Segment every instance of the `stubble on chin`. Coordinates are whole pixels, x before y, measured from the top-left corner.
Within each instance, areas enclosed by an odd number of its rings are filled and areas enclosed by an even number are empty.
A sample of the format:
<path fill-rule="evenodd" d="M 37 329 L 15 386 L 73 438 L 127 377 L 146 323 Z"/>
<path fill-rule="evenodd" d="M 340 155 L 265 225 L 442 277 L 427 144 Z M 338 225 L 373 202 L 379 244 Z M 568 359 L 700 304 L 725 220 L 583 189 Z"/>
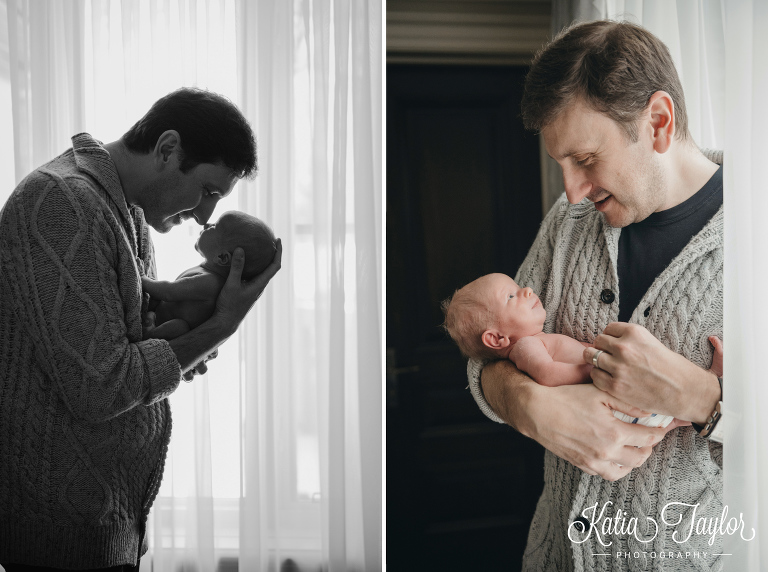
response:
<path fill-rule="evenodd" d="M 611 227 L 622 228 L 644 220 L 653 213 L 658 211 L 663 202 L 665 195 L 665 181 L 662 171 L 656 163 L 648 163 L 644 168 L 636 170 L 634 175 L 636 179 L 640 178 L 646 181 L 644 185 L 635 191 L 642 194 L 630 198 L 633 200 L 625 199 L 627 202 L 611 205 L 617 207 L 614 213 L 606 213 L 606 220 Z"/>
<path fill-rule="evenodd" d="M 167 234 L 175 225 L 172 217 L 164 219 L 160 219 L 159 221 L 154 221 L 150 219 L 147 219 L 147 224 L 160 234 Z"/>

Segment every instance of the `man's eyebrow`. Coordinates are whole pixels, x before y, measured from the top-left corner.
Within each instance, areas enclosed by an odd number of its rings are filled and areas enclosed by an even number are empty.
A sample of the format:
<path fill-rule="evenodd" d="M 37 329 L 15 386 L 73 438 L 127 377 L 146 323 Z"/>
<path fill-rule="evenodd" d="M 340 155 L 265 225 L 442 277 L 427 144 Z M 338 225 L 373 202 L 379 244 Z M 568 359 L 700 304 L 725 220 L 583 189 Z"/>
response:
<path fill-rule="evenodd" d="M 577 155 L 594 155 L 597 151 L 585 151 L 573 150 L 569 150 L 560 155 L 558 159 L 555 159 L 551 154 L 547 153 L 550 157 L 556 160 L 560 160 L 568 158 Z"/>

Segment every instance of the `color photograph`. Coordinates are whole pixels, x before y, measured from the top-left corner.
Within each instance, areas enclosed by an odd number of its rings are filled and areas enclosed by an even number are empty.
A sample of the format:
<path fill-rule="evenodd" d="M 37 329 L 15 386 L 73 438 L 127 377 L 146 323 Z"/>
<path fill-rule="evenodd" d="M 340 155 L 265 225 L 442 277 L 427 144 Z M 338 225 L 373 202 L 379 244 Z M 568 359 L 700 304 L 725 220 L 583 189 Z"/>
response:
<path fill-rule="evenodd" d="M 764 201 L 758 168 L 764 157 L 766 70 L 764 65 L 766 8 L 759 2 L 600 2 L 569 0 L 514 2 L 413 2 L 387 1 L 386 127 L 387 435 L 386 555 L 393 570 L 581 570 L 761 570 L 765 565 L 766 496 L 757 483 L 765 481 L 766 433 L 759 420 L 767 398 L 757 359 L 762 353 L 760 288 L 766 239 L 758 217 Z"/>

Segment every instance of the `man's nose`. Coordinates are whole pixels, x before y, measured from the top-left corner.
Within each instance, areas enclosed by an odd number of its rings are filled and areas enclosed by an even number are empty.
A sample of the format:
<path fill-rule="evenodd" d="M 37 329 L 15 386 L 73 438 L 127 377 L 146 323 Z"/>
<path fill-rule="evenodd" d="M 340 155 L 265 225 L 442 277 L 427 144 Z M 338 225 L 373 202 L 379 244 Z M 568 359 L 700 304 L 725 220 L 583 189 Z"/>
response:
<path fill-rule="evenodd" d="M 192 212 L 193 215 L 196 221 L 199 225 L 205 225 L 210 218 L 215 208 L 216 204 L 216 200 L 203 200 Z"/>
<path fill-rule="evenodd" d="M 592 190 L 592 185 L 584 174 L 575 169 L 567 169 L 563 168 L 563 177 L 565 190 L 568 201 L 572 204 L 576 204 L 582 201 Z"/>

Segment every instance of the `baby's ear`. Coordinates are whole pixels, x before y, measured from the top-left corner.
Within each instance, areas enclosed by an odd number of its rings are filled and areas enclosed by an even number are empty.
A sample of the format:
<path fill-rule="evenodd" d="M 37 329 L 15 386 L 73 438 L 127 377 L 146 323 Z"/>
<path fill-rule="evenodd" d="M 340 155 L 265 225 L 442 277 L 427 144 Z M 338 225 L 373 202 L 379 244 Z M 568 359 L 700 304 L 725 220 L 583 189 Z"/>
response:
<path fill-rule="evenodd" d="M 222 252 L 217 255 L 216 259 L 218 264 L 223 266 L 227 266 L 231 264 L 232 254 L 229 252 Z"/>
<path fill-rule="evenodd" d="M 481 337 L 483 344 L 490 349 L 496 350 L 509 346 L 510 340 L 502 335 L 498 330 L 489 330 L 484 331 Z"/>

